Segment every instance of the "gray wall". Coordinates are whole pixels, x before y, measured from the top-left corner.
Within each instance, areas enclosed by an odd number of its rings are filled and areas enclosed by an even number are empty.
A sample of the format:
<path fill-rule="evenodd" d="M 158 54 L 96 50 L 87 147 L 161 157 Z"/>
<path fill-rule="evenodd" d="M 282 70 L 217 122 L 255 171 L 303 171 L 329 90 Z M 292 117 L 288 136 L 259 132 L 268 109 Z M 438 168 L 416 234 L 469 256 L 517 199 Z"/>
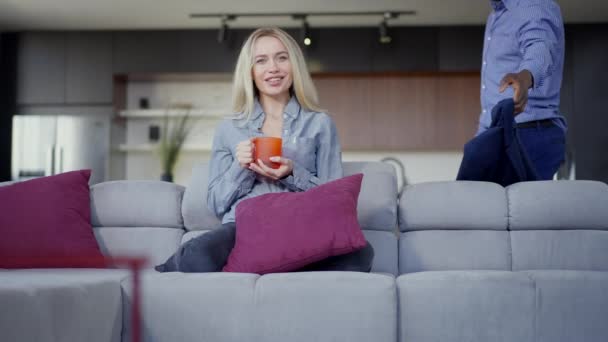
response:
<path fill-rule="evenodd" d="M 240 46 L 251 30 L 231 30 L 228 41 L 220 45 L 216 40 L 217 30 L 180 30 L 174 31 L 60 32 L 28 32 L 19 34 L 17 78 L 17 100 L 20 113 L 35 112 L 37 107 L 52 108 L 102 108 L 108 111 L 112 105 L 112 76 L 121 73 L 195 72 L 232 72 Z M 312 29 L 313 46 L 304 49 L 312 72 L 343 72 L 347 73 L 469 71 L 479 71 L 483 39 L 483 27 L 405 27 L 391 28 L 393 42 L 389 45 L 379 45 L 377 28 Z M 595 25 L 566 25 L 567 50 L 562 95 L 562 110 L 570 123 L 569 148 L 577 159 L 577 178 L 608 181 L 607 134 L 601 129 L 607 126 L 608 117 L 599 102 L 606 94 L 600 82 L 608 76 L 608 24 Z M 295 38 L 300 32 L 291 30 Z"/>

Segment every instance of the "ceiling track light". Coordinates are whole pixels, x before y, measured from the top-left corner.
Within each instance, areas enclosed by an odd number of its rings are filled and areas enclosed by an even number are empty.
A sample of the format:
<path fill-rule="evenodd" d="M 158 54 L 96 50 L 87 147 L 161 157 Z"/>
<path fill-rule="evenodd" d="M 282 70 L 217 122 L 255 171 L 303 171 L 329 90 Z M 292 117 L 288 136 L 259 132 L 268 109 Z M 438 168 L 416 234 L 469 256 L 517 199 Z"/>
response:
<path fill-rule="evenodd" d="M 229 31 L 228 21 L 235 20 L 237 16 L 231 15 L 223 15 L 221 18 L 220 29 L 219 27 L 217 39 L 218 43 L 222 44 L 223 43 L 227 40 Z"/>
<path fill-rule="evenodd" d="M 382 16 L 382 20 L 379 25 L 379 39 L 382 44 L 388 44 L 393 40 L 388 31 L 388 21 L 397 18 L 402 15 L 406 15 L 411 16 L 416 15 L 416 11 L 410 10 L 405 11 L 379 11 L 357 12 L 319 12 L 297 13 L 233 13 L 229 14 L 221 13 L 195 13 L 189 14 L 190 18 L 221 18 L 221 23 L 217 38 L 219 43 L 226 41 L 229 29 L 228 25 L 228 21 L 235 20 L 239 17 L 291 17 L 295 20 L 302 20 L 301 39 L 305 46 L 312 45 L 312 39 L 310 35 L 310 27 L 308 23 L 307 18 L 314 16 Z"/>
<path fill-rule="evenodd" d="M 300 34 L 300 38 L 303 43 L 305 46 L 309 46 L 312 44 L 312 40 L 310 32 L 310 27 L 306 15 L 294 15 L 291 17 L 295 20 L 302 20 L 302 24 Z"/>
<path fill-rule="evenodd" d="M 384 44 L 388 44 L 392 41 L 392 37 L 389 35 L 388 30 L 388 25 L 386 20 L 382 20 L 379 25 L 379 39 L 380 43 Z"/>
<path fill-rule="evenodd" d="M 319 12 L 297 13 L 232 13 L 228 15 L 225 13 L 193 13 L 188 16 L 191 18 L 215 18 L 232 17 L 232 21 L 238 17 L 291 17 L 295 19 L 298 18 L 316 16 L 383 16 L 387 19 L 394 19 L 402 15 L 416 15 L 416 11 L 410 10 L 404 11 L 379 11 L 357 12 Z"/>
<path fill-rule="evenodd" d="M 305 18 L 302 24 L 302 40 L 305 46 L 309 46 L 312 44 L 312 40 L 311 38 L 309 25 Z"/>
<path fill-rule="evenodd" d="M 399 14 L 400 13 L 390 12 L 384 12 L 383 14 L 383 18 L 379 25 L 379 40 L 381 44 L 387 44 L 391 43 L 392 39 L 393 38 L 389 35 L 388 24 L 388 20 L 398 18 Z"/>

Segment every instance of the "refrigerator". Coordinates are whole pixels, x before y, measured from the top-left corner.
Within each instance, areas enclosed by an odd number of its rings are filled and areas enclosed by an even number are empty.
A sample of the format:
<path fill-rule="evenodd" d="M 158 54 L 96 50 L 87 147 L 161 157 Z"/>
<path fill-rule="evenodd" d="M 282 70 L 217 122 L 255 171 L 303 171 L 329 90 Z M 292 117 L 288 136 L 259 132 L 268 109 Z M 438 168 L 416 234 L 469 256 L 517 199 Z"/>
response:
<path fill-rule="evenodd" d="M 12 180 L 17 181 L 52 175 L 75 170 L 86 169 L 92 169 L 90 185 L 105 181 L 107 177 L 110 148 L 110 118 L 103 116 L 44 115 L 17 115 L 13 117 L 12 138 L 12 158 L 11 162 Z"/>

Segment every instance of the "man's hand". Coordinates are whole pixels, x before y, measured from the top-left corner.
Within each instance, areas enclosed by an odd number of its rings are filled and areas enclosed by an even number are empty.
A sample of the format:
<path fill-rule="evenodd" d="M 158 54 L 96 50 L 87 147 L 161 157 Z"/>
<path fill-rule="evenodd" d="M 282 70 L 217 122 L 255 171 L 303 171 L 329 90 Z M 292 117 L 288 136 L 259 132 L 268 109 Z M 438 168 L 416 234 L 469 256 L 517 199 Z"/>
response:
<path fill-rule="evenodd" d="M 281 164 L 279 168 L 275 169 L 269 167 L 265 165 L 261 159 L 258 159 L 257 163 L 251 163 L 249 167 L 253 171 L 274 180 L 278 180 L 288 176 L 292 174 L 293 168 L 293 162 L 289 159 L 276 156 L 270 158 L 271 161 L 277 163 Z"/>
<path fill-rule="evenodd" d="M 499 92 L 504 92 L 510 85 L 514 90 L 514 94 L 513 98 L 515 106 L 515 110 L 514 114 L 518 114 L 524 111 L 527 104 L 528 98 L 528 90 L 533 84 L 533 78 L 531 73 L 527 70 L 523 70 L 518 73 L 510 73 L 504 76 L 500 84 Z"/>

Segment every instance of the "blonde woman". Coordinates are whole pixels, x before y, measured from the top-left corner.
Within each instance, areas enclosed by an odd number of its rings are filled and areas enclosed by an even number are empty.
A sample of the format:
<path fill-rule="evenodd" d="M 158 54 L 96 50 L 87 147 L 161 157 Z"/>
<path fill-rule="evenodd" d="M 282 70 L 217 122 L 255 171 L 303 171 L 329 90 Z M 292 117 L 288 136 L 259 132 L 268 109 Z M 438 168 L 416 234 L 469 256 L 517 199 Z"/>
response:
<path fill-rule="evenodd" d="M 216 129 L 211 158 L 207 201 L 209 209 L 222 218 L 223 227 L 191 240 L 182 246 L 175 256 L 163 265 L 156 267 L 160 271 L 204 272 L 221 271 L 234 245 L 236 231 L 235 212 L 237 204 L 244 199 L 272 192 L 305 191 L 323 183 L 342 177 L 341 150 L 335 126 L 331 118 L 320 109 L 315 88 L 305 63 L 303 55 L 296 41 L 284 31 L 277 28 L 261 28 L 252 33 L 242 47 L 234 73 L 233 102 L 234 117 L 225 119 Z M 329 258 L 305 268 L 308 270 L 348 270 L 369 272 L 374 255 L 372 247 L 368 244 L 364 249 L 350 254 Z M 253 160 L 253 138 L 262 136 L 282 137 L 283 143 L 283 156 L 270 158 L 273 162 L 281 164 L 276 170 L 257 160 Z"/>

